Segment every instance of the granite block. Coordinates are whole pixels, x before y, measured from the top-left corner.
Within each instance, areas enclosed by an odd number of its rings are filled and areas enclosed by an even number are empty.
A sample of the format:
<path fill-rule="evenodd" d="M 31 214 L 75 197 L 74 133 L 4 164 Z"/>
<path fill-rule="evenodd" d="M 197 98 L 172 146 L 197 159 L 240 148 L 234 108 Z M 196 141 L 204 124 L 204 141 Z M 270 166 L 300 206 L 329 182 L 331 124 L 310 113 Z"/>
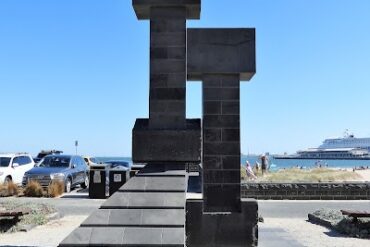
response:
<path fill-rule="evenodd" d="M 89 226 L 87 225 L 108 225 L 109 221 L 110 211 L 108 210 L 95 210 L 81 225 Z"/>
<path fill-rule="evenodd" d="M 115 209 L 124 208 L 138 208 L 147 209 L 149 208 L 154 209 L 158 208 L 179 209 L 183 208 L 185 203 L 185 197 L 184 193 L 180 192 L 168 192 L 164 193 L 158 192 L 121 192 L 117 192 L 108 200 L 100 207 L 104 209 L 108 209 L 117 208 Z"/>
<path fill-rule="evenodd" d="M 238 101 L 224 101 L 222 102 L 221 111 L 222 115 L 239 115 L 240 113 L 240 102 Z"/>
<path fill-rule="evenodd" d="M 143 215 L 141 224 L 143 225 L 154 226 L 161 226 L 168 227 L 166 226 L 177 227 L 183 227 L 185 223 L 185 210 L 183 209 L 144 209 L 146 210 L 141 210 L 143 211 Z"/>
<path fill-rule="evenodd" d="M 222 139 L 222 130 L 220 129 L 204 129 L 203 132 L 203 142 L 220 142 Z"/>
<path fill-rule="evenodd" d="M 200 1 L 202 0 L 133 0 L 133 5 L 136 15 L 138 19 L 146 19 L 155 18 L 151 12 L 152 9 L 158 6 L 165 7 L 163 8 L 177 7 L 179 6 L 185 8 L 186 14 L 183 18 L 192 19 L 200 19 L 200 8 L 201 10 Z M 167 13 L 155 13 L 158 17 L 156 18 L 161 18 L 162 15 Z M 182 15 L 178 13 L 174 13 L 174 17 L 180 16 Z M 173 13 L 173 11 L 168 11 L 169 13 Z"/>
<path fill-rule="evenodd" d="M 184 177 L 144 177 L 136 176 L 128 181 L 124 186 L 120 188 L 120 191 L 143 192 L 184 192 L 186 189 L 186 183 Z"/>
<path fill-rule="evenodd" d="M 239 88 L 225 88 L 222 87 L 218 88 L 203 88 L 203 101 L 226 101 L 231 100 L 238 101 L 240 97 L 240 92 Z"/>
<path fill-rule="evenodd" d="M 137 119 L 133 132 L 133 143 L 132 158 L 134 162 L 140 163 L 157 162 L 155 163 L 168 162 L 200 162 L 201 141 L 200 120 L 187 120 L 185 129 L 155 129 L 149 128 L 149 121 L 144 119 Z M 159 119 L 157 124 L 158 128 L 163 127 L 163 119 Z"/>
<path fill-rule="evenodd" d="M 82 228 L 80 227 L 75 230 L 62 241 L 59 246 L 85 246 L 89 245 L 92 232 L 92 228 Z"/>
<path fill-rule="evenodd" d="M 185 102 L 186 89 L 184 88 L 153 88 L 151 89 L 150 90 L 150 100 L 177 100 L 181 101 L 179 103 Z M 179 110 L 184 111 L 185 107 L 185 105 L 184 104 L 182 109 Z"/>
<path fill-rule="evenodd" d="M 155 21 L 151 21 L 150 24 L 150 31 L 153 32 L 182 32 L 186 32 L 186 20 L 184 19 L 178 18 L 180 19 L 172 19 L 169 21 L 165 19 L 155 19 Z"/>
<path fill-rule="evenodd" d="M 150 39 L 150 46 L 151 48 L 160 47 L 182 47 L 184 50 L 186 47 L 186 33 L 182 32 L 151 32 Z M 185 66 L 184 62 L 181 66 Z"/>
<path fill-rule="evenodd" d="M 220 115 L 221 113 L 221 102 L 217 101 L 207 101 L 203 102 L 203 114 L 208 115 Z"/>
<path fill-rule="evenodd" d="M 97 228 L 92 228 L 92 231 L 89 245 L 102 246 L 107 245 L 107 243 L 112 246 L 116 245 L 117 246 L 121 245 L 123 241 L 124 233 L 124 228 L 112 227 L 101 227 Z"/>
<path fill-rule="evenodd" d="M 184 237 L 185 239 L 184 229 L 182 228 L 163 228 L 162 240 L 162 244 L 164 245 L 179 246 L 184 246 L 185 241 Z"/>
<path fill-rule="evenodd" d="M 160 228 L 142 228 L 144 227 L 136 228 L 129 228 L 131 227 L 125 228 L 125 229 L 123 241 L 123 245 L 132 246 L 161 246 L 162 244 L 162 229 Z"/>
<path fill-rule="evenodd" d="M 235 74 L 240 76 L 240 80 L 250 80 L 255 73 L 256 69 L 255 34 L 255 29 L 251 28 L 233 29 L 200 29 L 190 28 L 187 32 L 187 40 L 188 44 L 187 53 L 188 62 L 187 66 L 188 76 L 188 80 L 202 80 L 204 74 Z"/>
<path fill-rule="evenodd" d="M 240 117 L 237 115 L 204 115 L 203 120 L 203 127 L 206 128 L 239 128 L 240 126 Z"/>
<path fill-rule="evenodd" d="M 184 72 L 180 72 L 182 73 L 162 74 L 157 74 L 151 73 L 150 76 L 150 88 L 181 88 L 181 87 L 185 88 L 186 84 L 186 76 Z"/>

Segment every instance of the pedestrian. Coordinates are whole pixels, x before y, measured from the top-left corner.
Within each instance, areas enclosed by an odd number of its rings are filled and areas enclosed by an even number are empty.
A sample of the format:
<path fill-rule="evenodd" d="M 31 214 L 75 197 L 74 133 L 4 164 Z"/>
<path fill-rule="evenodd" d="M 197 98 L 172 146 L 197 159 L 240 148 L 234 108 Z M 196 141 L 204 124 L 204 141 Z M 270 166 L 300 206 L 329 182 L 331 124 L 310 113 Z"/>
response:
<path fill-rule="evenodd" d="M 257 179 L 257 177 L 254 173 L 249 162 L 250 161 L 246 161 L 246 173 L 247 177 L 252 179 L 253 180 Z"/>
<path fill-rule="evenodd" d="M 261 166 L 262 176 L 267 170 L 267 157 L 264 155 L 262 155 L 261 158 Z"/>

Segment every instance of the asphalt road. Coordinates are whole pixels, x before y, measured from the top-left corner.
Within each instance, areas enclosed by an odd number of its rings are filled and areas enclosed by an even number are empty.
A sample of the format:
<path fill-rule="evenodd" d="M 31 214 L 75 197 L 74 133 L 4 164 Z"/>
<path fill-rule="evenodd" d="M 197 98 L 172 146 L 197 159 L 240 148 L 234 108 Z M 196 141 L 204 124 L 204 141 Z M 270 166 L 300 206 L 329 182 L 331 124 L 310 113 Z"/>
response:
<path fill-rule="evenodd" d="M 358 201 L 301 201 L 285 200 L 281 201 L 265 200 L 258 201 L 259 207 L 259 213 L 262 217 L 271 218 L 307 218 L 307 214 L 315 211 L 321 208 L 327 208 L 340 210 L 341 209 L 370 210 L 370 200 Z"/>

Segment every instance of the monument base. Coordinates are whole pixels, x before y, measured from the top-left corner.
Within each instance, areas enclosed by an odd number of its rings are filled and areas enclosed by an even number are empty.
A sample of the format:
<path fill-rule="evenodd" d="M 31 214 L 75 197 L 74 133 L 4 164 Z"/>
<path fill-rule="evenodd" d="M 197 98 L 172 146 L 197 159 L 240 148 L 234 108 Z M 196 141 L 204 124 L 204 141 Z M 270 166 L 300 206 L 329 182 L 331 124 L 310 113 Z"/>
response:
<path fill-rule="evenodd" d="M 152 129 L 150 128 L 148 119 L 137 119 L 133 130 L 132 139 L 133 146 L 132 147 L 132 160 L 136 163 L 164 163 L 162 162 L 171 163 L 177 162 L 184 163 L 200 163 L 201 151 L 201 132 L 200 119 L 186 119 L 186 128 L 182 129 Z"/>
<path fill-rule="evenodd" d="M 198 200 L 187 200 L 186 205 L 186 246 L 189 247 L 219 247 L 223 246 L 248 247 L 253 247 L 258 245 L 258 205 L 256 200 L 252 199 L 241 199 L 241 212 L 217 213 L 203 213 L 203 200 L 196 199 Z"/>

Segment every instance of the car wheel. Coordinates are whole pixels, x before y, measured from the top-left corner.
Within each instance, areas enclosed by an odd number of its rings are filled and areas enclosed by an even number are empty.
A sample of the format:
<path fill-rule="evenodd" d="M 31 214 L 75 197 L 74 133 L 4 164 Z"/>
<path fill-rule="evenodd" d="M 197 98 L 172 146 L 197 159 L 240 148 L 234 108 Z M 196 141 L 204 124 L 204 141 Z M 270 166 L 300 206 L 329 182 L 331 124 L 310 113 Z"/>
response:
<path fill-rule="evenodd" d="M 8 183 L 12 182 L 12 178 L 8 176 L 7 176 L 4 181 L 4 185 L 8 185 Z"/>
<path fill-rule="evenodd" d="M 65 188 L 65 192 L 68 193 L 71 191 L 72 183 L 70 178 L 69 177 L 66 181 Z"/>
<path fill-rule="evenodd" d="M 85 180 L 81 185 L 82 188 L 85 189 L 89 186 L 89 178 L 87 174 L 85 177 Z"/>

